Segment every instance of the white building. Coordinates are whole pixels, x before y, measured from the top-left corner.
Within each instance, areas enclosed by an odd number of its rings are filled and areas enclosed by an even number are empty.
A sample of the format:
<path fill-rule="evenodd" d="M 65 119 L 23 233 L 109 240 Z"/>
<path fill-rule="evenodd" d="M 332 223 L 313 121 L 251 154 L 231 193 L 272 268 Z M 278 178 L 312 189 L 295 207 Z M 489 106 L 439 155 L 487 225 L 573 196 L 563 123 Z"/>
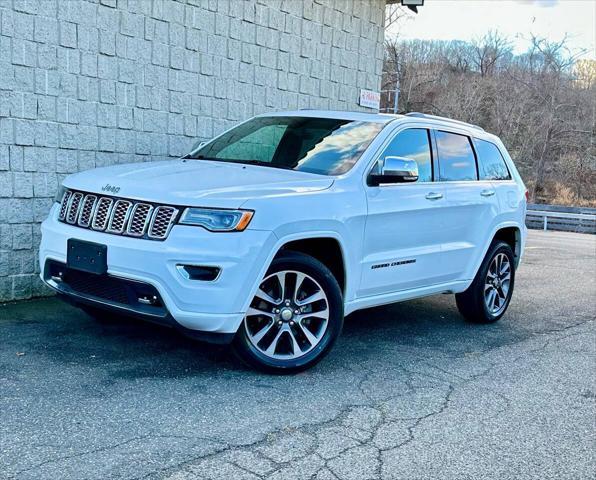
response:
<path fill-rule="evenodd" d="M 244 118 L 269 110 L 308 108 L 359 110 L 358 100 L 361 88 L 378 92 L 382 67 L 385 0 L 10 0 L 0 2 L 0 301 L 43 295 L 35 253 L 39 242 L 39 225 L 48 211 L 60 180 L 69 173 L 109 164 L 177 157 L 185 153 L 197 139 L 207 139 Z"/>

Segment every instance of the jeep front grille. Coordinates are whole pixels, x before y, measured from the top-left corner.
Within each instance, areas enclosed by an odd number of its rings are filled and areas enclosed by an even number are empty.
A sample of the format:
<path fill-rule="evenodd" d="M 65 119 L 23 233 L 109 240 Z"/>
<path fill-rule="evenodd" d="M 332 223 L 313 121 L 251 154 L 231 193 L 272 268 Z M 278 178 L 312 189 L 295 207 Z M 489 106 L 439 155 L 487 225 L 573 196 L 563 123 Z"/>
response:
<path fill-rule="evenodd" d="M 129 217 L 129 213 L 132 207 L 132 202 L 126 200 L 118 199 L 114 205 L 106 231 L 109 233 L 122 233 L 127 222 Z"/>
<path fill-rule="evenodd" d="M 89 194 L 84 197 L 82 205 L 81 212 L 79 216 L 78 225 L 82 227 L 88 228 L 91 222 L 93 211 L 97 200 L 97 196 Z"/>
<path fill-rule="evenodd" d="M 160 206 L 156 208 L 151 225 L 149 229 L 149 237 L 154 239 L 165 238 L 169 232 L 174 220 L 177 216 L 178 210 L 172 207 L 166 206 Z"/>
<path fill-rule="evenodd" d="M 64 193 L 62 200 L 59 215 L 59 220 L 64 221 L 65 219 L 68 208 L 70 198 L 72 195 L 72 191 L 68 190 Z"/>
<path fill-rule="evenodd" d="M 103 197 L 99 200 L 98 205 L 95 211 L 92 222 L 92 228 L 96 230 L 105 230 L 108 221 L 110 216 L 114 201 L 110 198 Z"/>
<path fill-rule="evenodd" d="M 79 192 L 74 192 L 70 200 L 66 217 L 66 221 L 71 224 L 76 223 L 78 217 L 81 204 L 81 200 L 83 199 L 83 194 Z"/>
<path fill-rule="evenodd" d="M 82 192 L 67 190 L 63 196 L 58 217 L 59 221 L 80 227 L 100 231 L 112 234 L 123 235 L 154 240 L 163 240 L 167 238 L 170 230 L 178 218 L 179 209 L 171 206 L 157 205 L 126 199 L 99 196 Z"/>
<path fill-rule="evenodd" d="M 145 203 L 138 203 L 133 206 L 129 223 L 126 232 L 128 235 L 135 236 L 143 236 L 151 219 L 151 214 L 153 210 L 153 206 Z"/>

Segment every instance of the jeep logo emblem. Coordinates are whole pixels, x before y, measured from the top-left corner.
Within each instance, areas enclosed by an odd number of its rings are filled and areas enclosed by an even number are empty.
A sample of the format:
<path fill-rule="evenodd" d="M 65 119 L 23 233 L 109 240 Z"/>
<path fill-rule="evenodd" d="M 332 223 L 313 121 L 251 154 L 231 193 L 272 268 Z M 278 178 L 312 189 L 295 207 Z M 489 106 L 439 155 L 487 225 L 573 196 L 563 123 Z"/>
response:
<path fill-rule="evenodd" d="M 107 184 L 102 187 L 102 191 L 111 193 L 116 194 L 119 192 L 120 188 L 121 187 L 116 186 L 113 186 L 109 184 Z"/>

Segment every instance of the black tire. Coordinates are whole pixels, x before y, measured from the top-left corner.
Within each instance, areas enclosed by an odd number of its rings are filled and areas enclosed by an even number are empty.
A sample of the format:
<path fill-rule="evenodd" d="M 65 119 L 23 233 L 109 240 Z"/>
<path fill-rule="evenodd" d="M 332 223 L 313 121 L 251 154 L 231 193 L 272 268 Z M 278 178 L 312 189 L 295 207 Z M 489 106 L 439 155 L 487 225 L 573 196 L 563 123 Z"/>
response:
<path fill-rule="evenodd" d="M 472 283 L 467 290 L 456 295 L 456 304 L 461 314 L 469 321 L 475 323 L 492 323 L 498 321 L 505 313 L 509 305 L 514 290 L 515 274 L 515 261 L 513 252 L 510 245 L 502 241 L 494 241 L 491 245 Z M 494 312 L 489 308 L 485 299 L 485 286 L 489 289 L 494 287 L 487 287 L 489 269 L 494 259 L 501 254 L 505 255 L 509 261 L 510 267 L 510 280 L 509 287 L 505 295 L 504 302 L 499 305 L 498 311 Z M 501 287 L 500 293 L 504 293 Z"/>
<path fill-rule="evenodd" d="M 324 292 L 329 311 L 326 329 L 316 346 L 302 356 L 292 359 L 285 359 L 273 358 L 261 352 L 250 340 L 245 319 L 239 329 L 232 344 L 233 351 L 243 362 L 254 368 L 268 373 L 283 374 L 295 373 L 310 368 L 320 361 L 330 350 L 340 334 L 343 326 L 343 300 L 341 290 L 336 279 L 330 270 L 318 260 L 308 255 L 298 252 L 284 251 L 275 258 L 267 272 L 265 278 L 275 273 L 290 270 L 303 273 L 315 280 Z"/>

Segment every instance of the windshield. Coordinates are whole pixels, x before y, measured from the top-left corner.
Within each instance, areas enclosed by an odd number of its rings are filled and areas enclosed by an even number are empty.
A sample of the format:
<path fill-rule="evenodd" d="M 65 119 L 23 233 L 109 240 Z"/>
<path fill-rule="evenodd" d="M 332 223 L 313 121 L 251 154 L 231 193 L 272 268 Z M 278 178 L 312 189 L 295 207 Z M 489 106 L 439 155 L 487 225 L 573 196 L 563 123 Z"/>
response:
<path fill-rule="evenodd" d="M 340 175 L 350 170 L 375 137 L 385 127 L 382 123 L 323 118 L 303 117 L 258 117 L 236 127 L 194 153 L 190 158 L 215 160 L 229 162 L 248 163 L 326 175 Z"/>

